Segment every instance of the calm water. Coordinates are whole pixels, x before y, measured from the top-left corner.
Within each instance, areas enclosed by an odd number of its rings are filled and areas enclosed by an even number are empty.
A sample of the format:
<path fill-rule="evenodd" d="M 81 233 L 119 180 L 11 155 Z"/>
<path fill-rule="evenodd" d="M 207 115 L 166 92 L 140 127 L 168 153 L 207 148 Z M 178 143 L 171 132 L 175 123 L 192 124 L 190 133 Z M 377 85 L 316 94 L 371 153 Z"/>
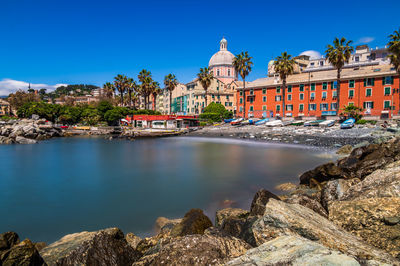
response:
<path fill-rule="evenodd" d="M 113 227 L 120 227 L 125 233 L 132 232 L 142 236 L 151 234 L 156 217 L 162 216 L 173 218 L 181 217 L 191 208 L 201 208 L 213 219 L 216 210 L 229 205 L 249 209 L 252 197 L 258 189 L 265 188 L 273 191 L 277 184 L 290 181 L 298 182 L 297 178 L 300 173 L 326 161 L 330 160 L 323 151 L 302 147 L 266 144 L 225 139 L 187 138 L 145 139 L 132 142 L 123 140 L 109 141 L 102 138 L 91 138 L 63 138 L 46 141 L 36 145 L 20 145 L 0 146 L 0 232 L 12 230 L 18 232 L 21 238 L 29 238 L 35 241 L 51 242 L 69 233 Z"/>

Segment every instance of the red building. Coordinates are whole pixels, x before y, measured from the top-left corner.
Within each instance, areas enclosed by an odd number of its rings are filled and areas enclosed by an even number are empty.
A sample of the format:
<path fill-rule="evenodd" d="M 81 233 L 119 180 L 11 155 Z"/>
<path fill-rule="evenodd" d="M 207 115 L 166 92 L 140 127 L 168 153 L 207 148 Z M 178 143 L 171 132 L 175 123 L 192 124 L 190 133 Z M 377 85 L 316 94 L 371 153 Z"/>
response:
<path fill-rule="evenodd" d="M 390 65 L 378 65 L 376 66 L 371 66 L 343 69 L 341 73 L 340 98 L 340 110 L 350 104 L 363 108 L 364 115 L 379 116 L 385 116 L 398 115 L 400 103 L 399 84 L 399 78 L 394 68 Z M 287 79 L 287 85 L 285 98 L 285 117 L 309 116 L 338 115 L 337 102 L 337 84 L 336 80 L 337 70 L 329 70 L 327 71 L 322 71 L 290 75 Z M 283 116 L 282 89 L 282 81 L 277 77 L 268 77 L 250 82 L 246 87 L 245 93 L 246 99 L 246 117 L 250 116 L 259 117 L 263 115 Z M 244 116 L 243 103 L 244 99 L 242 90 L 238 87 L 237 96 L 238 116 Z"/>

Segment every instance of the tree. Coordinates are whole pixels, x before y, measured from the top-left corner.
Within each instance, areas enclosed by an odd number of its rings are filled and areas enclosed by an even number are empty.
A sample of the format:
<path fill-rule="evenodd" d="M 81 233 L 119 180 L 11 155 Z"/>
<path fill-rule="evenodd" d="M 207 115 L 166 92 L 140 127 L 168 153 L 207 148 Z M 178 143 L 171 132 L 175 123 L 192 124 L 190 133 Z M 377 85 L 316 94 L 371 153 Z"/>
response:
<path fill-rule="evenodd" d="M 285 95 L 286 89 L 286 80 L 289 75 L 293 74 L 295 62 L 293 58 L 290 57 L 292 56 L 286 53 L 288 52 L 284 52 L 274 60 L 274 67 L 275 71 L 279 74 L 280 78 L 282 81 L 282 110 L 283 118 L 285 115 L 285 101 L 286 93 Z"/>
<path fill-rule="evenodd" d="M 394 32 L 393 34 L 389 35 L 390 40 L 387 45 L 388 45 L 388 49 L 391 54 L 388 55 L 392 65 L 394 66 L 399 77 L 399 87 L 400 85 L 400 27 L 399 30 Z"/>
<path fill-rule="evenodd" d="M 111 82 L 106 82 L 103 86 L 103 88 L 105 92 L 105 96 L 108 98 L 113 98 L 115 92 L 115 88 L 114 84 L 110 83 Z"/>
<path fill-rule="evenodd" d="M 128 78 L 124 75 L 118 74 L 114 79 L 114 85 L 117 90 L 120 94 L 121 100 L 121 106 L 125 105 L 124 104 L 123 95 L 127 90 L 128 86 Z"/>
<path fill-rule="evenodd" d="M 353 42 L 351 40 L 347 41 L 343 36 L 341 39 L 335 38 L 332 45 L 328 44 L 326 52 L 326 57 L 331 65 L 337 70 L 337 110 L 340 110 L 340 83 L 341 71 L 345 64 L 349 62 L 351 55 L 354 50 L 350 44 Z"/>
<path fill-rule="evenodd" d="M 178 83 L 178 82 L 175 75 L 173 74 L 169 74 L 165 76 L 164 80 L 164 84 L 169 93 L 169 100 L 170 104 L 169 109 L 170 109 L 169 113 L 172 114 L 172 93 L 173 91 L 176 87 Z"/>
<path fill-rule="evenodd" d="M 15 110 L 17 110 L 26 103 L 33 102 L 37 102 L 40 100 L 38 96 L 38 95 L 32 93 L 28 93 L 22 90 L 19 90 L 14 93 L 10 94 L 7 100 L 10 104 L 11 107 Z"/>
<path fill-rule="evenodd" d="M 347 118 L 349 117 L 353 118 L 357 121 L 361 119 L 362 117 L 362 113 L 363 109 L 359 107 L 352 105 L 348 105 L 343 108 L 343 113 L 340 115 L 343 115 L 347 117 Z"/>
<path fill-rule="evenodd" d="M 246 118 L 246 104 L 245 85 L 246 85 L 245 80 L 246 76 L 248 76 L 251 71 L 251 70 L 253 63 L 251 60 L 253 58 L 249 56 L 247 51 L 245 52 L 241 52 L 240 54 L 236 55 L 234 59 L 233 60 L 233 64 L 237 73 L 242 77 L 243 83 L 243 88 L 242 90 L 244 99 L 243 103 L 244 111 L 243 117 Z"/>
<path fill-rule="evenodd" d="M 134 94 L 133 97 L 134 98 L 136 98 L 136 93 L 138 86 L 134 79 L 133 78 L 129 78 L 128 81 L 128 91 L 129 103 L 129 107 L 133 106 L 132 105 L 132 93 Z"/>
<path fill-rule="evenodd" d="M 138 78 L 141 83 L 140 88 L 140 93 L 143 98 L 144 98 L 145 104 L 144 102 L 145 108 L 146 109 L 148 109 L 148 105 L 149 97 L 151 93 L 151 84 L 153 81 L 152 77 L 151 76 L 151 72 L 144 69 L 139 73 Z"/>
<path fill-rule="evenodd" d="M 209 87 L 210 87 L 213 77 L 214 79 L 212 71 L 210 71 L 209 67 L 204 67 L 206 68 L 200 68 L 200 72 L 197 75 L 198 78 L 200 83 L 202 86 L 205 92 L 205 107 L 207 107 L 207 93 Z"/>
<path fill-rule="evenodd" d="M 156 99 L 158 95 L 162 93 L 162 91 L 158 82 L 153 81 L 151 91 L 152 91 L 153 101 L 153 110 L 156 110 Z"/>
<path fill-rule="evenodd" d="M 103 120 L 104 118 L 104 116 L 107 111 L 112 109 L 114 108 L 112 104 L 108 101 L 105 100 L 101 101 L 97 104 L 97 110 L 98 110 L 100 115 Z"/>

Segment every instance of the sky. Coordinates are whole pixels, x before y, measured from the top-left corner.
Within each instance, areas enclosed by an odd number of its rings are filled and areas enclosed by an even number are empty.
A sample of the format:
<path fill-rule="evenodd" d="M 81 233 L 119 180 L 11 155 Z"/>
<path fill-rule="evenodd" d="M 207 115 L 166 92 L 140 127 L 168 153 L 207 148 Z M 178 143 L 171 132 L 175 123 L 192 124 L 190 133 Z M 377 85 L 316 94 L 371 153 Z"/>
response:
<path fill-rule="evenodd" d="M 195 78 L 200 67 L 208 66 L 208 62 L 212 55 L 219 50 L 219 42 L 224 35 L 228 42 L 228 49 L 235 55 L 243 51 L 248 51 L 254 62 L 253 70 L 247 80 L 253 80 L 267 76 L 267 63 L 284 51 L 295 56 L 306 50 L 313 50 L 323 54 L 327 44 L 331 43 L 335 37 L 343 37 L 353 40 L 355 45 L 367 44 L 373 47 L 382 47 L 387 43 L 389 34 L 400 27 L 400 1 L 396 0 L 381 1 L 296 1 L 220 0 L 184 1 L 172 0 L 168 1 L 78 0 L 0 0 L 0 95 L 6 95 L 20 88 L 25 90 L 30 82 L 33 88 L 46 88 L 50 90 L 62 84 L 92 84 L 100 86 L 108 81 L 112 81 L 117 74 L 124 74 L 137 79 L 138 72 L 143 69 L 150 70 L 156 80 L 162 84 L 163 78 L 168 73 L 174 73 L 180 82 L 185 83 Z"/>

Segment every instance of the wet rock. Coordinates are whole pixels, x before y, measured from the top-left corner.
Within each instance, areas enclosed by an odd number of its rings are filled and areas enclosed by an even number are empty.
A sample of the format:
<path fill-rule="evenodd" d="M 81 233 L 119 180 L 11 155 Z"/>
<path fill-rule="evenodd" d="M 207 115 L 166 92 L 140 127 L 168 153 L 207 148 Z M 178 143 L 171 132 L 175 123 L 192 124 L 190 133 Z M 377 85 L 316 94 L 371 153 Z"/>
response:
<path fill-rule="evenodd" d="M 274 188 L 281 191 L 292 191 L 296 189 L 297 187 L 297 185 L 292 183 L 285 183 L 278 185 Z"/>
<path fill-rule="evenodd" d="M 37 141 L 33 139 L 29 139 L 24 137 L 18 136 L 15 139 L 16 143 L 23 144 L 33 144 L 37 143 Z"/>
<path fill-rule="evenodd" d="M 394 258 L 388 254 L 366 243 L 359 238 L 339 227 L 324 217 L 303 206 L 296 204 L 291 204 L 280 201 L 271 198 L 266 205 L 264 216 L 259 218 L 251 227 L 257 246 L 276 238 L 280 236 L 297 235 L 310 240 L 316 241 L 325 246 L 356 258 L 360 260 L 369 260 L 373 259 L 381 262 L 390 263 L 395 263 Z"/>
<path fill-rule="evenodd" d="M 350 201 L 340 201 L 332 202 L 329 208 L 329 218 L 338 225 L 350 232 L 362 238 L 370 244 L 376 247 L 387 251 L 395 257 L 400 256 L 400 226 L 397 222 L 400 215 L 400 197 L 387 197 L 385 198 L 366 198 L 362 199 L 358 198 Z M 389 224 L 388 221 L 394 222 Z"/>
<path fill-rule="evenodd" d="M 209 218 L 205 215 L 204 214 L 202 210 L 198 209 L 191 209 L 190 211 L 186 213 L 181 222 L 173 227 L 171 231 L 171 236 L 182 236 L 194 234 L 203 234 L 205 229 L 206 229 L 212 226 L 212 223 Z"/>
<path fill-rule="evenodd" d="M 343 146 L 336 151 L 336 154 L 343 155 L 345 155 L 350 154 L 353 148 L 351 145 L 345 145 Z"/>
<path fill-rule="evenodd" d="M 342 179 L 336 179 L 334 180 L 328 181 L 324 186 L 321 193 L 321 203 L 325 210 L 328 210 L 329 204 L 333 201 L 340 200 L 343 196 L 346 191 L 353 185 L 361 181 L 358 179 L 348 179 L 350 180 Z"/>
<path fill-rule="evenodd" d="M 127 242 L 122 231 L 116 227 L 93 232 L 84 232 L 67 235 L 43 249 L 40 253 L 47 264 L 52 265 L 130 265 L 139 258 L 140 254 L 133 249 Z"/>
<path fill-rule="evenodd" d="M 136 265 L 178 265 L 217 265 L 225 263 L 230 260 L 244 254 L 250 247 L 248 244 L 243 241 L 233 237 L 223 237 L 212 235 L 188 235 L 186 236 L 172 239 L 168 244 L 162 245 L 157 253 L 151 254 L 143 257 L 132 265 Z"/>
<path fill-rule="evenodd" d="M 179 224 L 182 220 L 183 219 L 170 219 L 163 217 L 158 217 L 155 223 L 155 230 L 156 234 L 160 233 L 162 231 L 171 230 L 175 225 Z"/>
<path fill-rule="evenodd" d="M 225 208 L 227 209 L 223 209 L 216 212 L 215 222 L 215 226 L 217 227 L 221 226 L 224 220 L 229 217 L 229 218 L 233 218 L 246 219 L 249 214 L 249 212 L 245 210 L 237 208 Z"/>
<path fill-rule="evenodd" d="M 306 172 L 300 176 L 300 184 L 303 184 L 312 186 L 320 186 L 320 183 L 331 180 L 332 179 L 337 179 L 342 178 L 342 171 L 335 163 L 331 162 L 319 166 L 312 170 Z"/>
<path fill-rule="evenodd" d="M 280 198 L 274 194 L 264 189 L 260 189 L 255 195 L 251 204 L 250 213 L 250 215 L 263 215 L 265 210 L 265 204 L 267 204 L 268 203 L 270 199 L 280 200 Z"/>
<path fill-rule="evenodd" d="M 322 206 L 319 201 L 307 195 L 301 194 L 294 194 L 296 195 L 292 195 L 286 199 L 285 198 L 285 202 L 293 204 L 298 204 L 306 207 L 310 209 L 324 217 L 328 218 L 328 214 L 327 212 Z"/>
<path fill-rule="evenodd" d="M 134 234 L 132 233 L 127 233 L 125 237 L 126 240 L 129 245 L 134 249 L 136 249 L 136 248 L 138 244 L 142 239 Z"/>
<path fill-rule="evenodd" d="M 228 262 L 227 265 L 361 265 L 352 257 L 344 254 L 338 251 L 330 249 L 320 244 L 298 236 L 282 236 L 265 243 L 258 247 L 249 250 L 243 255 L 235 259 Z"/>
<path fill-rule="evenodd" d="M 14 245 L 1 256 L 1 263 L 3 266 L 24 265 L 45 265 L 43 258 L 42 258 L 32 242 L 28 238 L 18 244 Z"/>

